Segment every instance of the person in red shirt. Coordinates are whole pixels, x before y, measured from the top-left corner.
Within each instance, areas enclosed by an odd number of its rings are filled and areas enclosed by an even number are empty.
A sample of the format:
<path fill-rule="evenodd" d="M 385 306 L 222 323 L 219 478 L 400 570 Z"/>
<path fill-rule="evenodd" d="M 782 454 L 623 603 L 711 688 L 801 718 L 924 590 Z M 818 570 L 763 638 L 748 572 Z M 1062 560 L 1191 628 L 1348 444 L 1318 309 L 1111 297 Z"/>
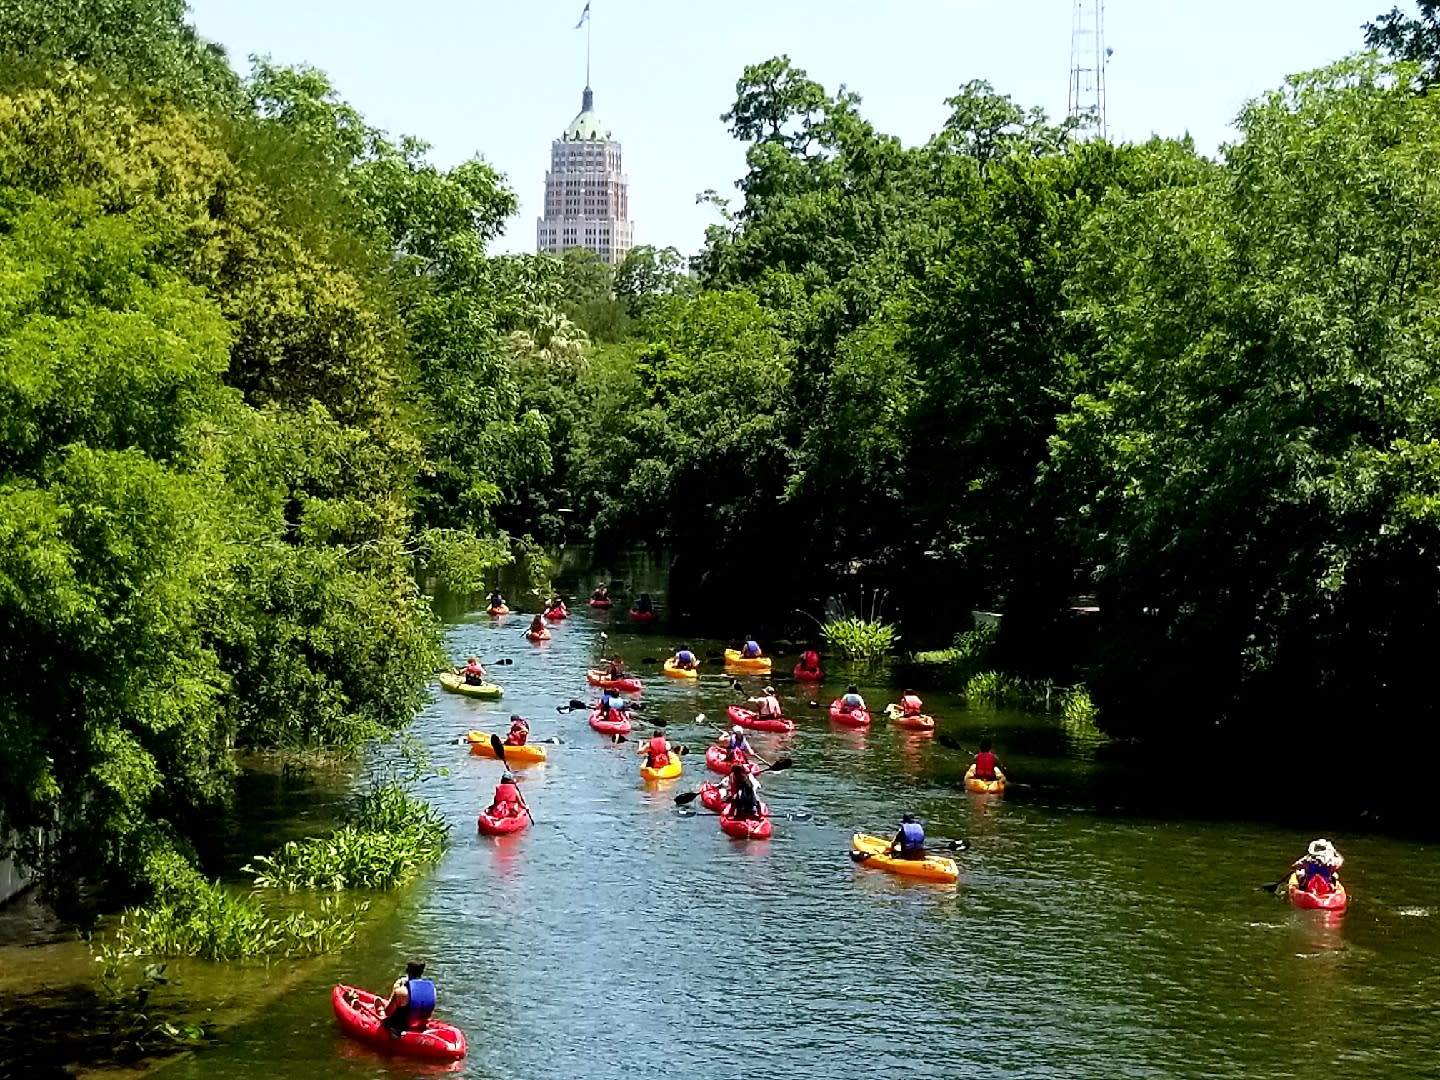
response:
<path fill-rule="evenodd" d="M 524 811 L 524 802 L 513 774 L 507 771 L 503 774 L 500 784 L 496 787 L 492 804 L 487 812 L 492 817 L 519 817 Z"/>
<path fill-rule="evenodd" d="M 657 728 L 645 747 L 637 752 L 647 755 L 646 766 L 652 769 L 662 768 L 670 763 L 670 755 L 673 749 L 666 739 L 663 729 Z"/>
<path fill-rule="evenodd" d="M 988 737 L 983 737 L 979 744 L 979 750 L 975 757 L 974 775 L 976 779 L 985 780 L 1005 779 L 1005 775 L 999 759 L 992 750 L 992 740 Z"/>
<path fill-rule="evenodd" d="M 529 728 L 528 722 L 517 714 L 512 714 L 511 719 L 511 728 L 504 741 L 506 746 L 522 746 L 526 744 L 528 738 Z"/>

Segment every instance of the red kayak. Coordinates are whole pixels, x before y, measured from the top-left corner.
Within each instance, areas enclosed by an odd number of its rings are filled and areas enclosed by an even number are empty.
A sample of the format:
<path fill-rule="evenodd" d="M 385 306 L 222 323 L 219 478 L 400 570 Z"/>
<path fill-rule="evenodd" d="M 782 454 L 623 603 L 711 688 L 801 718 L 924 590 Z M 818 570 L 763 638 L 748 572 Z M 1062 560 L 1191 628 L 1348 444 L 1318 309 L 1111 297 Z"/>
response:
<path fill-rule="evenodd" d="M 707 768 L 711 771 L 721 775 L 728 776 L 737 761 L 727 760 L 725 749 L 718 745 L 712 745 L 706 750 L 705 759 Z M 757 763 L 745 760 L 742 756 L 738 763 L 744 764 L 747 772 L 754 774 L 761 766 Z"/>
<path fill-rule="evenodd" d="M 736 839 L 761 840 L 769 838 L 773 832 L 773 825 L 770 818 L 768 805 L 761 803 L 760 808 L 761 817 L 756 818 L 738 819 L 733 816 L 728 806 L 720 813 L 720 829 L 727 835 Z"/>
<path fill-rule="evenodd" d="M 1300 875 L 1297 871 L 1288 879 L 1286 892 L 1291 902 L 1295 907 L 1308 910 L 1317 910 L 1337 912 L 1346 910 L 1348 906 L 1348 893 L 1343 884 L 1337 880 L 1333 888 L 1323 892 L 1316 889 L 1302 889 L 1299 884 Z"/>
<path fill-rule="evenodd" d="M 823 672 L 820 668 L 811 669 L 807 669 L 798 664 L 793 669 L 792 673 L 793 677 L 796 681 L 818 683 L 823 681 Z"/>
<path fill-rule="evenodd" d="M 718 783 L 705 782 L 700 785 L 699 790 L 701 804 L 706 809 L 719 814 L 726 806 L 726 798 Z"/>
<path fill-rule="evenodd" d="M 842 706 L 840 699 L 835 699 L 829 707 L 829 716 L 835 722 L 844 725 L 857 728 L 868 728 L 871 723 L 870 713 L 865 709 L 847 709 Z"/>
<path fill-rule="evenodd" d="M 613 606 L 614 600 L 607 598 L 599 599 L 593 597 L 588 601 L 589 607 L 607 609 Z"/>
<path fill-rule="evenodd" d="M 628 676 L 621 676 L 617 678 L 607 678 L 603 672 L 595 670 L 588 670 L 586 676 L 589 685 L 605 689 L 612 689 L 624 692 L 640 692 L 643 688 L 640 678 Z"/>
<path fill-rule="evenodd" d="M 793 720 L 782 718 L 769 718 L 761 719 L 755 711 L 732 705 L 727 707 L 727 715 L 732 723 L 747 728 L 760 731 L 782 733 L 791 733 L 797 728 Z"/>
<path fill-rule="evenodd" d="M 603 719 L 601 710 L 597 707 L 590 712 L 588 719 L 589 725 L 597 732 L 607 735 L 626 735 L 633 729 L 627 712 L 611 710 L 610 716 L 618 719 Z"/>
<path fill-rule="evenodd" d="M 522 811 L 519 815 L 492 816 L 487 809 L 480 812 L 477 819 L 477 825 L 480 833 L 494 836 L 507 835 L 519 832 L 526 828 L 530 822 L 529 815 Z"/>
<path fill-rule="evenodd" d="M 376 1009 L 385 999 L 359 988 L 338 984 L 332 991 L 332 1008 L 341 1029 L 346 1034 L 383 1052 L 444 1061 L 455 1061 L 467 1055 L 467 1044 L 464 1034 L 458 1027 L 432 1019 L 427 1021 L 423 1030 L 409 1030 L 397 1036 L 383 1026 Z"/>
<path fill-rule="evenodd" d="M 919 714 L 915 715 L 899 715 L 892 718 L 893 726 L 919 732 L 933 732 L 936 725 L 934 718 L 927 714 Z"/>
<path fill-rule="evenodd" d="M 654 610 L 646 611 L 641 611 L 631 608 L 628 612 L 628 617 L 631 621 L 638 622 L 648 622 L 656 619 L 656 614 Z"/>
<path fill-rule="evenodd" d="M 544 618 L 555 621 L 565 619 L 568 615 L 568 610 L 562 605 L 549 609 L 544 612 Z"/>

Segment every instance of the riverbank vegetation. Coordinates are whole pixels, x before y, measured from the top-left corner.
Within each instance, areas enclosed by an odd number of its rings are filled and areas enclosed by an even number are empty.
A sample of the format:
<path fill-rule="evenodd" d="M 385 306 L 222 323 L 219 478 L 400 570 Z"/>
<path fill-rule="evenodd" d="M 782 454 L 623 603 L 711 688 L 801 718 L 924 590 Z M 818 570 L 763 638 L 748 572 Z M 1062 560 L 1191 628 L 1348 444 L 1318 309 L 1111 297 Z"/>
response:
<path fill-rule="evenodd" d="M 14 1 L 0 43 L 0 755 L 0 823 L 56 904 L 173 896 L 178 866 L 196 874 L 192 828 L 230 798 L 235 750 L 352 751 L 411 719 L 440 660 L 435 617 L 414 583 L 417 559 L 472 589 L 525 545 L 583 537 L 604 550 L 643 541 L 673 552 L 673 609 L 725 614 L 744 595 L 747 631 L 865 582 L 887 590 L 907 645 L 948 644 L 978 609 L 1003 613 L 988 669 L 1036 685 L 1085 683 L 1108 731 L 1147 738 L 1288 738 L 1297 712 L 1322 739 L 1369 713 L 1432 720 L 1427 661 L 1440 599 L 1440 376 L 1431 358 L 1440 242 L 1440 98 L 1417 91 L 1435 72 L 1432 3 L 1372 25 L 1370 40 L 1408 63 L 1361 54 L 1292 79 L 1243 108 L 1233 142 L 1209 159 L 1184 139 L 1114 145 L 1022 106 L 981 81 L 960 85 L 934 138 L 912 147 L 872 126 L 855 92 L 827 90 L 784 56 L 745 69 L 724 122 L 747 151 L 736 194 L 707 193 L 718 217 L 689 273 L 677 251 L 640 248 L 613 270 L 586 257 L 487 256 L 516 198 L 483 159 L 438 170 L 417 141 L 376 131 L 313 69 L 256 61 L 243 76 L 186 24 L 184 0 Z M 275 880 L 321 881 L 324 869 L 297 848 Z"/>

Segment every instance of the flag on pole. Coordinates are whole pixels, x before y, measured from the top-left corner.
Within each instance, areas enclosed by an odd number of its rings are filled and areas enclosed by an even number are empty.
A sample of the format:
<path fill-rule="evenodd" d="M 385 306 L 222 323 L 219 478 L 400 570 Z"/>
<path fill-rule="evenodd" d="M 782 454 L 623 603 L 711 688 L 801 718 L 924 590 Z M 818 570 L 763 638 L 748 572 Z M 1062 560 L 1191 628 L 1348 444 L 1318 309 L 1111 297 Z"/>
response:
<path fill-rule="evenodd" d="M 588 19 L 590 14 L 590 2 L 588 0 L 585 4 L 580 18 L 576 25 L 575 29 L 579 29 L 583 27 Z"/>

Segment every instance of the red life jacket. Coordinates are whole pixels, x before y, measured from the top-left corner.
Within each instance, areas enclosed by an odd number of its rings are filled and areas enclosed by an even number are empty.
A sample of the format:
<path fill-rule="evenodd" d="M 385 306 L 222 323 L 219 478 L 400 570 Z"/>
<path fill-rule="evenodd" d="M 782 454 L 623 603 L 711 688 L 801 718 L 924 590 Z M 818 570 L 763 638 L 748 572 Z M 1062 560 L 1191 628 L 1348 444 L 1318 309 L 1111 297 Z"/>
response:
<path fill-rule="evenodd" d="M 668 745 L 667 740 L 663 737 L 658 736 L 650 738 L 648 754 L 649 759 L 648 764 L 650 768 L 659 768 L 669 764 Z"/>
<path fill-rule="evenodd" d="M 812 671 L 819 669 L 819 658 L 818 653 L 813 650 L 807 650 L 802 656 L 801 663 L 802 669 Z"/>
<path fill-rule="evenodd" d="M 507 806 L 516 808 L 509 812 L 516 813 L 521 803 L 521 796 L 517 786 L 509 783 L 503 783 L 496 786 L 492 807 L 498 812 L 506 812 Z"/>
<path fill-rule="evenodd" d="M 915 716 L 920 714 L 923 708 L 923 701 L 916 696 L 912 694 L 901 697 L 900 706 L 904 715 L 911 716 Z"/>
<path fill-rule="evenodd" d="M 978 752 L 975 758 L 975 777 L 983 780 L 995 780 L 996 756 L 992 751 Z"/>
<path fill-rule="evenodd" d="M 520 723 L 513 724 L 505 740 L 505 745 L 520 746 L 525 745 L 528 735 L 528 724 Z"/>

